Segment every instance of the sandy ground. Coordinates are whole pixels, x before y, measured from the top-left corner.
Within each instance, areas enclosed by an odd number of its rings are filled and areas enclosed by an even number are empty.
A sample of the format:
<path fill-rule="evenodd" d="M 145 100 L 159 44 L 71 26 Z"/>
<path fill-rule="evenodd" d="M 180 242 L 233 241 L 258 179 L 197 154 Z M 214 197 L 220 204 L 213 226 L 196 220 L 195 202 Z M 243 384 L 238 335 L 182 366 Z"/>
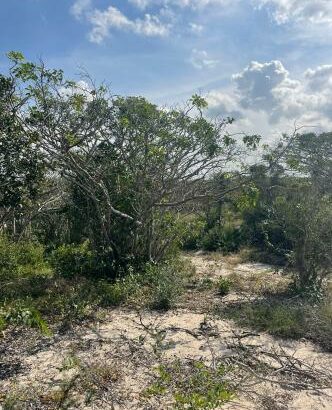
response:
<path fill-rule="evenodd" d="M 233 354 L 228 342 L 234 339 L 234 335 L 240 335 L 249 330 L 240 328 L 230 321 L 213 316 L 211 307 L 221 302 L 220 297 L 212 292 L 200 293 L 190 288 L 176 309 L 166 313 L 155 313 L 148 311 L 136 311 L 120 308 L 107 312 L 98 323 L 85 323 L 64 335 L 55 335 L 51 341 L 30 339 L 30 348 L 22 348 L 19 355 L 11 354 L 12 364 L 17 359 L 20 370 L 11 375 L 0 378 L 0 398 L 11 392 L 12 397 L 28 402 L 30 397 L 34 397 L 29 407 L 9 407 L 14 408 L 48 409 L 55 408 L 82 409 L 170 409 L 174 408 L 167 396 L 162 402 L 142 397 L 142 393 L 155 377 L 155 367 L 161 361 L 186 360 L 191 359 L 202 360 L 207 364 L 211 364 L 214 354 L 222 358 Z M 240 394 L 234 401 L 223 406 L 226 410 L 245 409 L 282 409 L 309 410 L 332 409 L 332 389 L 325 390 L 324 395 L 314 391 L 300 391 L 262 381 L 254 387 L 264 398 L 249 397 L 245 394 Z M 262 333 L 257 335 L 246 337 L 246 343 L 258 346 L 264 346 L 265 350 L 273 351 L 280 349 L 295 358 L 299 358 L 309 365 L 314 364 L 317 369 L 332 369 L 332 355 L 320 351 L 317 347 L 306 341 L 284 341 Z M 248 276 L 259 273 L 276 278 L 274 270 L 270 266 L 254 263 L 240 263 L 236 257 L 225 260 L 199 254 L 189 256 L 196 267 L 196 274 L 199 279 L 209 278 L 213 281 L 236 272 Z M 100 394 L 96 394 L 91 404 L 86 398 L 86 391 L 93 390 L 94 380 L 100 369 L 104 369 L 98 380 L 99 384 L 105 383 L 105 387 Z M 73 400 L 59 398 L 57 392 L 64 390 L 64 386 L 68 386 L 68 396 L 72 386 L 78 380 L 78 387 L 72 388 Z M 84 380 L 78 379 L 78 367 L 86 373 Z M 17 337 L 15 341 L 18 348 L 25 341 Z M 237 297 L 231 294 L 222 303 Z"/>

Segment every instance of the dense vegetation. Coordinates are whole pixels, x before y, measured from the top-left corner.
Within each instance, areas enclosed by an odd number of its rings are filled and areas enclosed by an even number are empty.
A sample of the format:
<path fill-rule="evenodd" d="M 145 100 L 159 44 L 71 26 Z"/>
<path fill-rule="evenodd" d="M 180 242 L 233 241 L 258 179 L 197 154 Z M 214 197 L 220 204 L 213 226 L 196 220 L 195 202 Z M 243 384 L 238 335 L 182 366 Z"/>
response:
<path fill-rule="evenodd" d="M 260 147 L 260 137 L 255 135 L 238 138 L 229 134 L 226 128 L 234 119 L 210 119 L 205 113 L 207 102 L 195 94 L 184 108 L 162 109 L 142 98 L 113 96 L 105 85 L 96 87 L 87 75 L 80 82 L 66 81 L 62 70 L 48 70 L 42 62 L 36 64 L 26 61 L 19 52 L 10 52 L 10 71 L 0 75 L 0 328 L 14 323 L 39 327 L 45 334 L 49 331 L 45 320 L 58 319 L 62 327 L 83 318 L 97 306 L 112 306 L 134 299 L 153 308 L 169 309 L 190 271 L 176 256 L 179 250 L 201 249 L 226 253 L 235 252 L 244 247 L 249 247 L 253 258 L 284 267 L 294 278 L 291 292 L 313 301 L 324 298 L 328 276 L 331 272 L 332 250 L 332 132 L 319 135 L 295 131 L 293 135 L 283 137 L 276 145 Z M 220 283 L 220 293 L 228 293 L 229 283 Z"/>

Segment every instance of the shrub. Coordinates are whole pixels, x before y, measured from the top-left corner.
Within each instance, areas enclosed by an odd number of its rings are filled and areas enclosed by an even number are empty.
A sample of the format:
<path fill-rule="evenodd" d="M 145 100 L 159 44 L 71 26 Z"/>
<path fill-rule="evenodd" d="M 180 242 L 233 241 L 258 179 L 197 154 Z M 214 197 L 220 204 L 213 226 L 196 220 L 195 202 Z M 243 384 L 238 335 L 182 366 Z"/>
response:
<path fill-rule="evenodd" d="M 34 328 L 38 328 L 42 333 L 49 336 L 51 333 L 45 321 L 38 310 L 32 306 L 26 306 L 19 303 L 12 306 L 8 306 L 4 305 L 0 309 L 0 328 L 5 328 L 8 324 L 21 325 Z"/>
<path fill-rule="evenodd" d="M 44 250 L 43 246 L 35 242 L 13 242 L 2 236 L 0 239 L 0 279 L 7 279 L 18 275 L 23 276 L 27 276 L 35 274 L 43 273 L 48 270 L 47 264 L 44 258 Z"/>
<path fill-rule="evenodd" d="M 181 292 L 182 285 L 181 278 L 178 278 L 176 274 L 171 267 L 165 265 L 161 267 L 151 268 L 148 274 L 152 279 L 153 287 L 152 291 L 152 295 L 151 308 L 158 310 L 169 310 L 173 306 L 176 299 Z"/>
<path fill-rule="evenodd" d="M 182 241 L 182 248 L 185 250 L 194 250 L 198 248 L 199 248 L 201 239 L 204 232 L 205 222 L 200 218 L 195 218 L 188 221 L 184 221 L 185 223 L 185 228 L 183 233 L 181 243 Z"/>
<path fill-rule="evenodd" d="M 122 281 L 118 281 L 114 283 L 109 283 L 105 281 L 100 281 L 96 286 L 98 294 L 100 298 L 100 302 L 101 306 L 105 307 L 114 306 L 119 306 L 126 298 L 126 291 L 124 283 Z"/>
<path fill-rule="evenodd" d="M 94 257 L 92 252 L 90 249 L 89 243 L 90 242 L 86 241 L 81 244 L 69 244 L 63 245 L 53 251 L 50 258 L 50 262 L 56 274 L 68 278 L 80 275 L 88 275 L 92 273 L 94 265 Z"/>
<path fill-rule="evenodd" d="M 273 335 L 279 336 L 285 338 L 295 339 L 304 337 L 318 344 L 327 351 L 332 351 L 332 308 L 330 296 L 316 306 L 303 301 L 296 301 L 288 300 L 283 298 L 269 299 L 259 301 L 235 303 L 227 307 L 222 307 L 219 312 L 222 316 L 232 319 L 241 326 L 251 327 L 260 331 L 266 331 Z"/>
<path fill-rule="evenodd" d="M 18 260 L 14 245 L 4 237 L 0 237 L 0 279 L 4 279 L 9 278 L 18 273 Z"/>
<path fill-rule="evenodd" d="M 143 282 L 149 286 L 150 290 L 150 305 L 153 309 L 162 310 L 167 310 L 173 307 L 177 299 L 183 291 L 186 278 L 192 274 L 190 267 L 184 261 L 176 260 L 171 262 L 169 261 L 161 265 L 148 265 L 143 275 Z"/>
<path fill-rule="evenodd" d="M 218 282 L 218 291 L 221 296 L 223 296 L 227 295 L 230 291 L 231 285 L 232 283 L 230 279 L 226 278 L 220 278 Z"/>
<path fill-rule="evenodd" d="M 198 284 L 198 290 L 203 291 L 208 290 L 214 288 L 215 285 L 212 279 L 208 277 L 205 277 L 199 281 Z"/>
<path fill-rule="evenodd" d="M 221 247 L 221 231 L 219 226 L 215 226 L 215 227 L 206 232 L 203 236 L 201 240 L 201 246 L 204 250 L 209 251 L 216 251 L 220 249 Z"/>
<path fill-rule="evenodd" d="M 215 226 L 207 231 L 204 235 L 201 240 L 201 246 L 204 250 L 209 251 L 215 251 L 220 250 L 226 253 L 234 252 L 238 250 L 242 242 L 242 238 L 241 229 L 237 227 L 223 226 Z"/>
<path fill-rule="evenodd" d="M 40 244 L 33 242 L 25 242 L 21 241 L 23 242 L 18 242 L 15 246 L 17 253 L 17 259 L 19 267 L 20 272 L 24 274 L 30 274 L 43 272 L 47 269 L 47 265 L 44 256 L 44 247 Z"/>
<path fill-rule="evenodd" d="M 201 361 L 189 361 L 185 363 L 176 361 L 166 366 L 162 365 L 157 368 L 158 374 L 158 379 L 143 392 L 143 397 L 155 397 L 170 393 L 174 401 L 174 408 L 180 410 L 190 409 L 194 410 L 205 410 L 218 408 L 233 398 L 234 394 L 230 385 L 225 381 L 229 369 L 221 363 L 217 363 L 216 367 L 210 367 Z"/>

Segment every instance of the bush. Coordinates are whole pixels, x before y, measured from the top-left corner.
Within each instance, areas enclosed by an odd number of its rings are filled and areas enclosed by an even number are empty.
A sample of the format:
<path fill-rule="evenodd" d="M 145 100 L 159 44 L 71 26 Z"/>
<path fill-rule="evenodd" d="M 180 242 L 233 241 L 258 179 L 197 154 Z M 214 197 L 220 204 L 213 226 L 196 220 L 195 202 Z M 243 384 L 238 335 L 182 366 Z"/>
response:
<path fill-rule="evenodd" d="M 37 328 L 44 334 L 49 336 L 51 333 L 45 321 L 41 316 L 40 312 L 32 306 L 25 306 L 20 303 L 16 303 L 16 304 L 12 306 L 8 306 L 4 305 L 0 308 L 0 329 L 5 327 L 10 324 L 27 326 L 28 327 Z"/>
<path fill-rule="evenodd" d="M 20 242 L 16 244 L 18 265 L 19 265 L 19 272 L 24 275 L 31 275 L 45 273 L 49 269 L 44 257 L 44 247 L 40 244 L 33 242 Z"/>
<path fill-rule="evenodd" d="M 204 232 L 205 222 L 200 218 L 195 218 L 184 222 L 185 222 L 185 227 L 184 231 L 182 235 L 182 248 L 185 250 L 194 250 L 199 248 L 201 239 Z"/>
<path fill-rule="evenodd" d="M 0 279 L 7 279 L 18 275 L 22 276 L 26 276 L 43 273 L 48 270 L 47 264 L 44 258 L 44 250 L 43 246 L 35 242 L 13 242 L 4 237 L 0 237 Z"/>
<path fill-rule="evenodd" d="M 241 229 L 237 227 L 229 227 L 215 226 L 205 233 L 201 240 L 201 246 L 204 250 L 209 251 L 215 251 L 220 250 L 226 253 L 238 251 L 242 242 L 242 238 Z"/>
<path fill-rule="evenodd" d="M 92 273 L 95 263 L 95 259 L 93 253 L 90 249 L 89 243 L 90 242 L 86 241 L 79 245 L 73 244 L 62 245 L 54 251 L 53 251 L 50 258 L 50 262 L 56 274 L 68 278 L 81 275 L 89 275 Z"/>
<path fill-rule="evenodd" d="M 167 262 L 161 265 L 148 265 L 143 275 L 143 280 L 150 289 L 150 307 L 157 310 L 168 310 L 173 307 L 177 299 L 183 291 L 186 279 L 193 273 L 190 268 L 186 263 L 179 260 L 171 261 Z"/>
<path fill-rule="evenodd" d="M 14 244 L 13 244 L 4 237 L 0 237 L 0 279 L 6 279 L 12 277 L 18 273 L 18 259 L 17 254 L 15 250 Z"/>
<path fill-rule="evenodd" d="M 127 295 L 125 285 L 122 281 L 118 281 L 114 283 L 109 283 L 105 281 L 101 281 L 97 284 L 96 289 L 100 298 L 100 305 L 104 307 L 118 306 L 125 300 Z"/>
<path fill-rule="evenodd" d="M 230 279 L 226 278 L 220 278 L 218 282 L 218 291 L 221 296 L 226 296 L 230 291 L 232 283 Z"/>
<path fill-rule="evenodd" d="M 189 361 L 183 364 L 179 361 L 175 361 L 164 366 L 162 365 L 157 368 L 158 376 L 157 380 L 146 389 L 143 393 L 143 397 L 149 398 L 161 396 L 170 393 L 174 401 L 174 408 L 180 410 L 204 410 L 220 408 L 224 404 L 228 402 L 235 396 L 230 385 L 225 379 L 230 369 L 221 363 L 217 363 L 216 367 L 208 366 L 202 361 Z"/>
<path fill-rule="evenodd" d="M 220 249 L 221 247 L 221 231 L 219 226 L 215 226 L 215 227 L 206 232 L 203 236 L 201 240 L 200 244 L 202 248 L 203 249 L 207 251 L 216 251 Z"/>

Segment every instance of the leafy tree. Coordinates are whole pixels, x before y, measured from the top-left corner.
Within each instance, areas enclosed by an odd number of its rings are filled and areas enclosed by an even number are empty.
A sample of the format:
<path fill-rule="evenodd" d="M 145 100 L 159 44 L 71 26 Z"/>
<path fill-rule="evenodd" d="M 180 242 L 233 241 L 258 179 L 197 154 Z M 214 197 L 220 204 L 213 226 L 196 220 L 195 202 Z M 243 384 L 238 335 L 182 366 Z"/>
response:
<path fill-rule="evenodd" d="M 245 211 L 244 215 L 251 242 L 262 250 L 268 251 L 278 257 L 280 261 L 287 262 L 295 275 L 297 289 L 302 292 L 308 292 L 317 296 L 321 292 L 325 279 L 332 271 L 332 254 L 331 171 L 332 133 L 319 134 L 300 134 L 296 132 L 291 136 L 284 136 L 282 141 L 266 155 L 267 165 L 253 168 L 252 178 L 259 191 L 259 197 L 255 207 Z"/>
<path fill-rule="evenodd" d="M 36 147 L 38 142 L 34 135 L 25 132 L 24 124 L 20 121 L 16 114 L 23 107 L 25 102 L 16 93 L 16 88 L 14 79 L 0 74 L 0 189 L 0 224 L 5 225 L 15 234 L 18 227 L 14 222 L 19 220 L 25 206 L 27 206 L 36 198 L 44 170 L 42 158 Z"/>
<path fill-rule="evenodd" d="M 19 100 L 19 108 L 10 112 L 16 124 L 21 124 L 22 136 L 29 141 L 35 141 L 31 146 L 35 154 L 42 157 L 47 170 L 46 186 L 42 203 L 32 217 L 36 221 L 50 220 L 47 215 L 54 215 L 54 221 L 63 220 L 63 214 L 67 223 L 67 240 L 78 242 L 90 239 L 91 246 L 109 268 L 135 261 L 160 261 L 178 239 L 177 221 L 179 214 L 187 204 L 195 204 L 211 194 L 211 187 L 206 181 L 214 171 L 227 167 L 239 151 L 235 140 L 224 131 L 232 119 L 212 121 L 204 117 L 203 112 L 207 104 L 202 97 L 194 96 L 183 109 L 161 109 L 140 97 L 113 97 L 104 86 L 96 88 L 92 82 L 78 83 L 66 80 L 61 70 L 48 70 L 43 63 L 36 64 L 27 62 L 20 53 L 10 53 L 9 57 L 12 62 L 10 73 L 13 89 L 9 100 Z M 245 142 L 249 147 L 253 140 L 248 137 Z"/>

